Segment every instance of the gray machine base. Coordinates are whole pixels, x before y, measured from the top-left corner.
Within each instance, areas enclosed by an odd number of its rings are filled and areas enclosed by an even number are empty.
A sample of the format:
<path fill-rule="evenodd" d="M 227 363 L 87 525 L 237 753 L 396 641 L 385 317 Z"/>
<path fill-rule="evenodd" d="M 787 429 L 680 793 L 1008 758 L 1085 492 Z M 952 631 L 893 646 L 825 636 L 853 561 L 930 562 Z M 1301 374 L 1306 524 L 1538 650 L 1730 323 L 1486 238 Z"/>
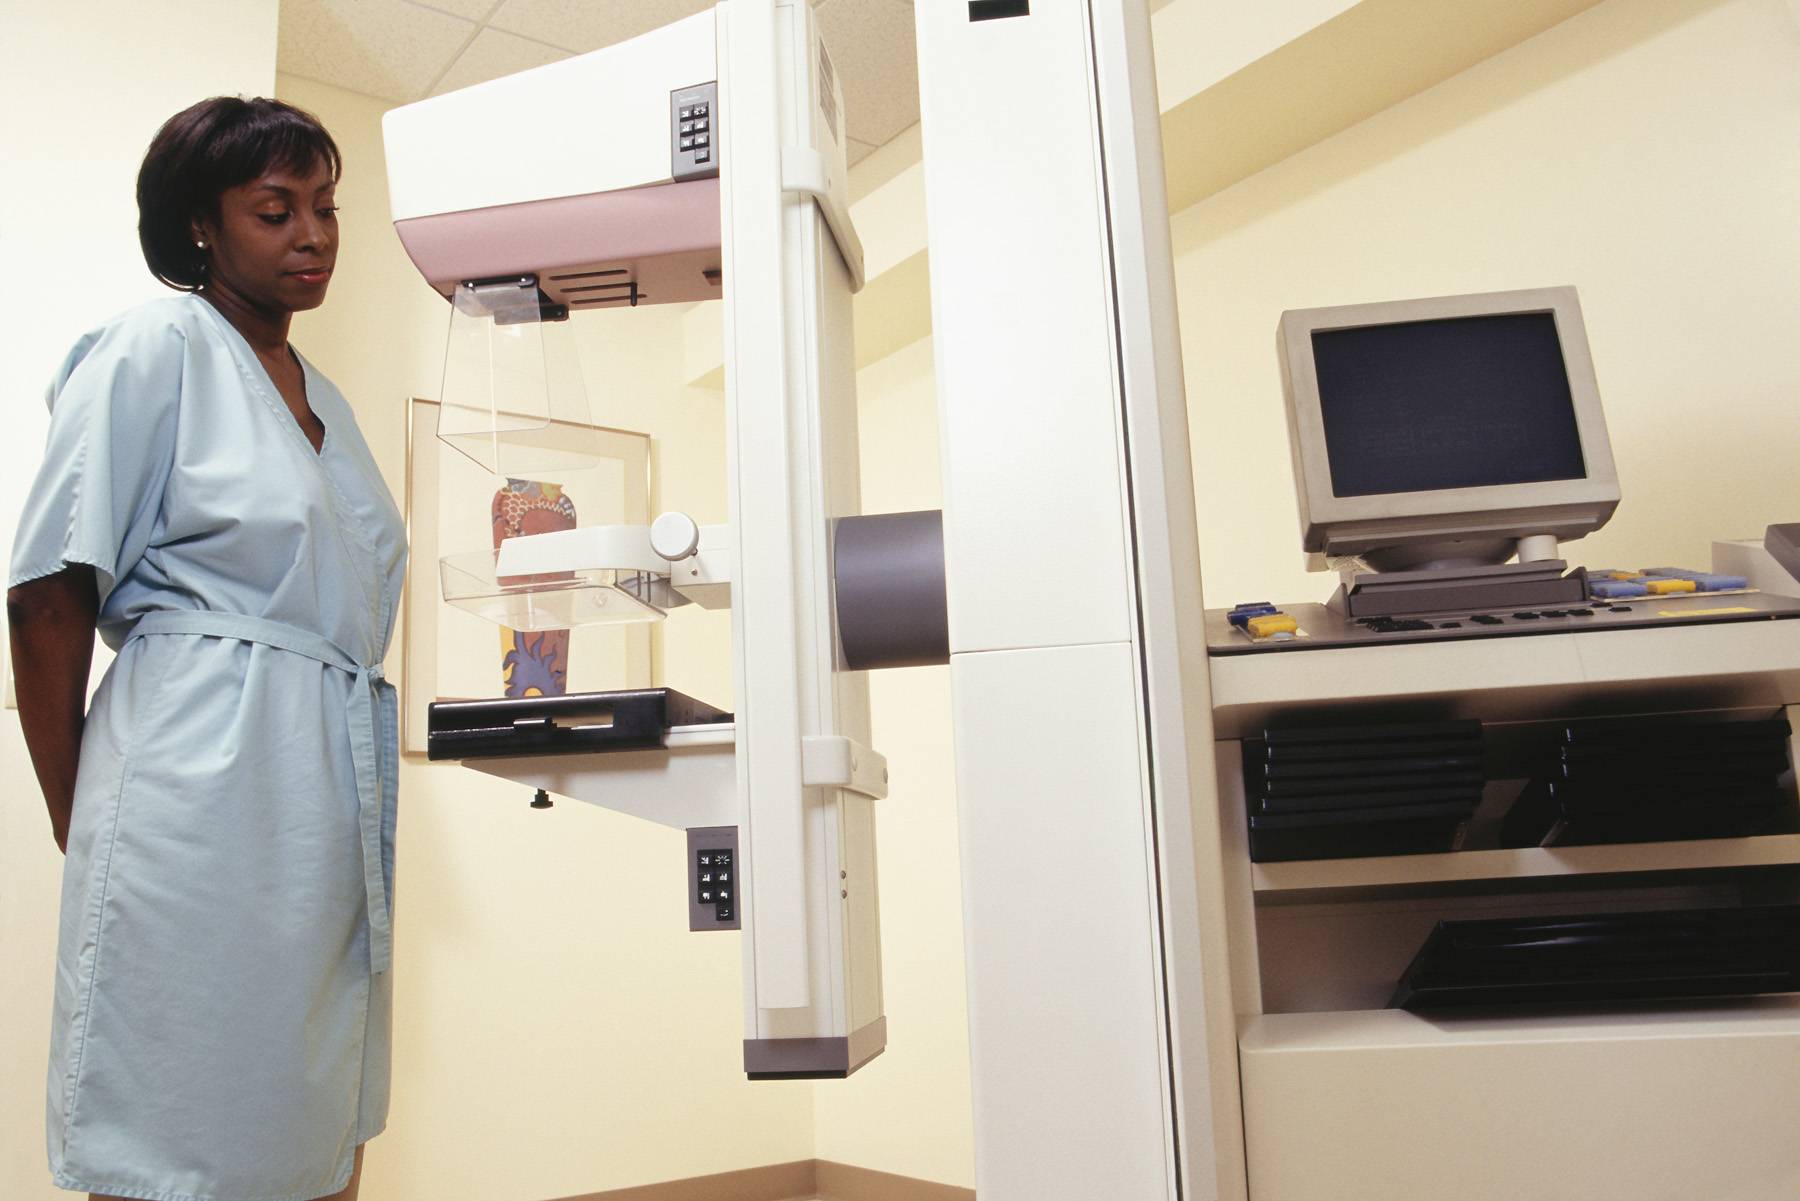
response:
<path fill-rule="evenodd" d="M 886 1019 L 882 1016 L 846 1037 L 823 1038 L 749 1039 L 744 1041 L 745 1070 L 750 1080 L 809 1079 L 843 1079 L 883 1052 L 887 1039 Z"/>

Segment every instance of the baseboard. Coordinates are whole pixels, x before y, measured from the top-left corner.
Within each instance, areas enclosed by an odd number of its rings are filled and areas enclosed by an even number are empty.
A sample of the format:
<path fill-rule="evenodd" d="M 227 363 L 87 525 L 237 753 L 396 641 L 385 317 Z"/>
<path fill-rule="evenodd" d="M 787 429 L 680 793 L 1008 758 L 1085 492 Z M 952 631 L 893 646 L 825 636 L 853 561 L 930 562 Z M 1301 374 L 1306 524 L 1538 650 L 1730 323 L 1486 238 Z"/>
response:
<path fill-rule="evenodd" d="M 792 1201 L 816 1196 L 816 1160 L 805 1160 L 704 1176 L 562 1198 L 557 1201 Z"/>
<path fill-rule="evenodd" d="M 973 1190 L 822 1160 L 806 1160 L 557 1199 L 561 1201 L 813 1201 L 816 1197 L 820 1201 L 976 1201 Z"/>
<path fill-rule="evenodd" d="M 972 1189 L 921 1180 L 823 1160 L 815 1160 L 815 1191 L 821 1201 L 975 1201 L 975 1193 Z"/>

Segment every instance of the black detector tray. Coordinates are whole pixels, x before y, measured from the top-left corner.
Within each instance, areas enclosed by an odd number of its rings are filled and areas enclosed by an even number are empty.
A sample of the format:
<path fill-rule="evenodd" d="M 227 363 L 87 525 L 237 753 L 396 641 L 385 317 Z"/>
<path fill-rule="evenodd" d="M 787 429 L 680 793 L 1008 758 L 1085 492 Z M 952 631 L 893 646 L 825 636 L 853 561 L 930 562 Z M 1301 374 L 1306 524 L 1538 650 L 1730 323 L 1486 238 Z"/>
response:
<path fill-rule="evenodd" d="M 1402 977 L 1391 1006 L 1419 1010 L 1519 1004 L 1551 1004 L 1711 997 L 1800 991 L 1800 905 L 1535 918 L 1439 922 Z"/>
<path fill-rule="evenodd" d="M 664 734 L 672 727 L 729 723 L 734 716 L 671 689 L 661 688 L 512 699 L 436 702 L 428 707 L 428 759 L 452 760 L 646 749 L 661 746 Z"/>

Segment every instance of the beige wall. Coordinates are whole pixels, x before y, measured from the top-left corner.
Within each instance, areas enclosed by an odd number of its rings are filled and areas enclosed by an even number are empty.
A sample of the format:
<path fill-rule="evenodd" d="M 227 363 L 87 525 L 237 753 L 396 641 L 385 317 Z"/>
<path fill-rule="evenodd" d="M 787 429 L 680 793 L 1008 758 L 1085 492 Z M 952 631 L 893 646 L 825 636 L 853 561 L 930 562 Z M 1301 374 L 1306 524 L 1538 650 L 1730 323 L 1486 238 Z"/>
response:
<path fill-rule="evenodd" d="M 1570 561 L 1595 566 L 1708 565 L 1711 538 L 1759 534 L 1767 522 L 1800 516 L 1800 363 L 1792 335 L 1800 294 L 1800 22 L 1785 0 L 1611 0 L 1180 213 L 1173 222 L 1207 600 L 1215 607 L 1249 599 L 1322 600 L 1336 581 L 1303 570 L 1274 338 L 1284 308 L 1559 284 L 1579 288 L 1624 498 L 1607 528 L 1565 548 Z"/>
<path fill-rule="evenodd" d="M 43 390 L 76 336 L 133 303 L 166 291 L 147 272 L 135 239 L 134 175 L 160 121 L 195 101 L 217 93 L 268 94 L 274 82 L 276 0 L 101 0 L 80 4 L 5 2 L 0 4 L 0 208 L 0 262 L 6 263 L 7 281 L 0 294 L 0 539 L 0 561 L 8 561 L 19 510 L 40 458 L 47 424 Z M 69 1197 L 50 1185 L 44 1146 L 44 1103 L 61 858 L 55 848 L 14 712 L 0 713 L 0 1197 L 13 1201 Z"/>
<path fill-rule="evenodd" d="M 974 1170 L 957 824 L 948 667 L 927 667 L 875 673 L 870 682 L 874 743 L 888 757 L 893 791 L 878 807 L 880 891 L 889 1049 L 848 1081 L 816 1084 L 815 1154 L 823 1159 L 949 1184 L 973 1188 Z M 859 372 L 863 501 L 870 513 L 941 508 L 932 343 L 926 338 Z"/>

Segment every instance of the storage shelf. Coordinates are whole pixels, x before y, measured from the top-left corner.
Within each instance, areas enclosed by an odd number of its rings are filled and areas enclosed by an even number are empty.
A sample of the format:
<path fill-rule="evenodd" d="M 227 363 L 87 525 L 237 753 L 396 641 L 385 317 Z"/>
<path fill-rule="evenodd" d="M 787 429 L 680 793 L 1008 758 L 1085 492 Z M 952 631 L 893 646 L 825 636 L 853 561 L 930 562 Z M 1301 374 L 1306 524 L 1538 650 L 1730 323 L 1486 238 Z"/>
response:
<path fill-rule="evenodd" d="M 1252 889 L 1260 894 L 1358 889 L 1423 884 L 1621 873 L 1654 872 L 1800 864 L 1800 833 L 1750 837 L 1591 846 L 1481 850 L 1371 858 L 1262 863 L 1252 865 Z"/>
<path fill-rule="evenodd" d="M 1640 704 L 1658 710 L 1776 707 L 1800 701 L 1800 619 L 1301 651 L 1212 657 L 1210 663 L 1216 738 L 1252 737 L 1274 717 L 1299 710 L 1359 706 L 1429 706 L 1434 716 L 1519 721 L 1630 711 Z"/>
<path fill-rule="evenodd" d="M 1497 1014 L 1467 1015 L 1424 1015 L 1396 1009 L 1258 1015 L 1245 1018 L 1240 1027 L 1240 1049 L 1247 1054 L 1577 1042 L 1617 1039 L 1643 1040 L 1726 1036 L 1736 1038 L 1759 1034 L 1800 1035 L 1800 995 L 1725 998 L 1687 1004 L 1653 1004 Z"/>

